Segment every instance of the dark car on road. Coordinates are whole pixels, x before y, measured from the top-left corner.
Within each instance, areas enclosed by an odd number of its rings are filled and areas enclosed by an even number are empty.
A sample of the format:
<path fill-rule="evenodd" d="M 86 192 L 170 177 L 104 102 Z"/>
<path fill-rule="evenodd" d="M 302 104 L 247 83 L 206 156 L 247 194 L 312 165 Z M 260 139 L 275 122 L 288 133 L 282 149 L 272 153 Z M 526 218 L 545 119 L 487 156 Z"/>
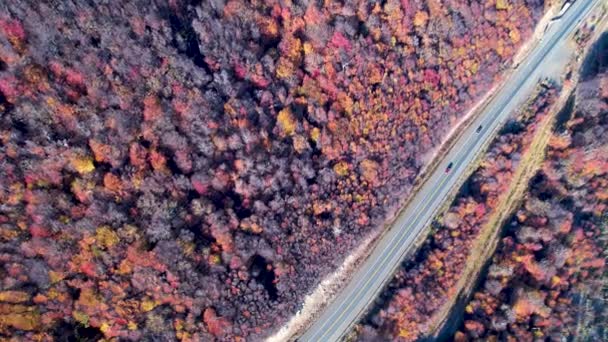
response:
<path fill-rule="evenodd" d="M 446 174 L 449 173 L 453 166 L 453 162 L 450 162 L 446 168 L 445 171 Z"/>
<path fill-rule="evenodd" d="M 481 131 L 483 127 L 482 125 L 479 125 L 477 129 L 476 128 L 476 133 L 482 132 Z"/>

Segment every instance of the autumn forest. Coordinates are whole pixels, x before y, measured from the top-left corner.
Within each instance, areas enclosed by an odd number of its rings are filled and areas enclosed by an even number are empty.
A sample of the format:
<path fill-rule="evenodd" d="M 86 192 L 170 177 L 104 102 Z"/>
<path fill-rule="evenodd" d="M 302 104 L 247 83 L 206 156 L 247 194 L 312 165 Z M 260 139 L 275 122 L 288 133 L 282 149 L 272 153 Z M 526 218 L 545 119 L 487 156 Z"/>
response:
<path fill-rule="evenodd" d="M 0 2 L 0 341 L 261 341 L 276 331 L 301 309 L 304 299 L 368 236 L 379 233 L 409 197 L 440 146 L 473 107 L 503 76 L 549 6 L 542 0 L 450 0 L 320 1 L 296 0 L 124 1 L 58 1 L 19 0 Z M 588 58 L 567 112 L 552 129 L 544 161 L 530 182 L 524 198 L 501 230 L 495 253 L 488 261 L 473 293 L 462 306 L 461 321 L 449 334 L 455 341 L 557 339 L 578 334 L 595 341 L 607 335 L 599 322 L 606 322 L 606 222 L 608 155 L 608 77 L 605 40 L 601 40 Z M 557 82 L 544 81 L 499 132 L 444 214 L 433 220 L 431 233 L 413 259 L 406 260 L 375 305 L 356 327 L 357 340 L 415 340 L 433 333 L 428 318 L 443 312 L 466 267 L 468 257 L 535 140 L 548 121 L 563 89 Z"/>

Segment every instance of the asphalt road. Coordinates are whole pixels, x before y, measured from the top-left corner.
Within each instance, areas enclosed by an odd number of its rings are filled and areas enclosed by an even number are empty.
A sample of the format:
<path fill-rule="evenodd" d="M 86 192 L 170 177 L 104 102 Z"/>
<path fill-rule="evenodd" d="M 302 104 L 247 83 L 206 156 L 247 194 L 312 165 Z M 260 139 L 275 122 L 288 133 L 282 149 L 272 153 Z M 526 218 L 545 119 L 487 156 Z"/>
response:
<path fill-rule="evenodd" d="M 513 73 L 476 121 L 470 125 L 435 171 L 413 199 L 408 207 L 398 217 L 389 231 L 384 234 L 368 258 L 353 276 L 351 280 L 337 297 L 321 314 L 298 341 L 326 342 L 340 340 L 358 320 L 392 276 L 418 235 L 430 221 L 448 193 L 452 190 L 467 167 L 475 158 L 487 141 L 492 138 L 511 113 L 518 108 L 528 97 L 546 68 L 555 68 L 555 63 L 564 59 L 557 58 L 556 46 L 572 33 L 579 22 L 591 13 L 603 0 L 577 0 L 563 17 L 549 26 L 542 39 Z M 453 165 L 451 171 L 446 174 L 445 169 L 451 161 Z M 483 130 L 475 132 L 481 124 Z"/>

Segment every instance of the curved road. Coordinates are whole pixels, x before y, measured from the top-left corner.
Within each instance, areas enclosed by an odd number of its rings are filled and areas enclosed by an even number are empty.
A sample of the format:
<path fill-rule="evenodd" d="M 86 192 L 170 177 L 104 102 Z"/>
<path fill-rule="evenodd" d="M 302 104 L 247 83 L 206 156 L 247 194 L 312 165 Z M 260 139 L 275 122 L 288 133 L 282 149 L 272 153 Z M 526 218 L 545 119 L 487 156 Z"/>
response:
<path fill-rule="evenodd" d="M 370 256 L 357 271 L 343 290 L 298 340 L 303 341 L 323 342 L 340 340 L 356 322 L 388 282 L 417 237 L 433 217 L 446 195 L 452 190 L 467 167 L 508 117 L 529 95 L 534 88 L 540 76 L 546 71 L 555 70 L 556 63 L 563 63 L 556 52 L 556 46 L 572 33 L 580 21 L 589 15 L 603 0 L 577 0 L 562 18 L 554 22 L 546 31 L 543 38 L 518 67 L 477 119 L 469 127 L 454 144 L 444 159 L 413 199 L 410 204 L 398 217 L 389 231 L 385 233 L 375 247 Z M 451 161 L 453 165 L 449 173 L 444 172 Z M 481 124 L 482 128 L 480 132 L 475 132 Z"/>

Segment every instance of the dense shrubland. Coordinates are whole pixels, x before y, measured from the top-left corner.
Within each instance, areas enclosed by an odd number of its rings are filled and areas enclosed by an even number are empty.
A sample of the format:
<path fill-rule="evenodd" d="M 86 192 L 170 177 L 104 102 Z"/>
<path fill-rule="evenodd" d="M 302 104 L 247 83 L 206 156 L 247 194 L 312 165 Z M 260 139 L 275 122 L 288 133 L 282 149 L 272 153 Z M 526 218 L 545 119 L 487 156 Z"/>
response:
<path fill-rule="evenodd" d="M 455 1 L 318 2 L 238 1 L 130 1 L 117 3 L 76 1 L 45 2 L 24 0 L 0 2 L 0 335 L 23 339 L 105 338 L 172 340 L 219 340 L 261 339 L 296 311 L 304 297 L 368 233 L 385 221 L 387 214 L 409 194 L 414 180 L 432 151 L 467 110 L 494 83 L 523 40 L 529 36 L 544 7 L 542 0 Z"/>

